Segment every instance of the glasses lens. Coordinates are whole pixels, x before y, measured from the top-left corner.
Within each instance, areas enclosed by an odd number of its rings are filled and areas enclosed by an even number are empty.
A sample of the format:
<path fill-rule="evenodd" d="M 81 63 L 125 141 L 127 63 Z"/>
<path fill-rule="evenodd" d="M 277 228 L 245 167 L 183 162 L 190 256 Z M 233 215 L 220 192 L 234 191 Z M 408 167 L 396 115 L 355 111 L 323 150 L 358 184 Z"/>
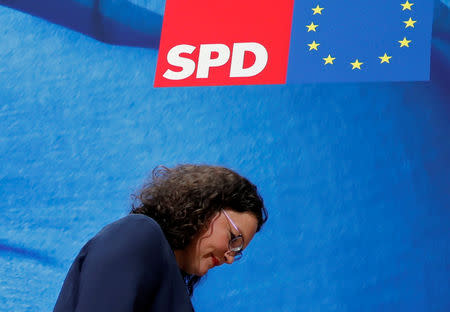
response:
<path fill-rule="evenodd" d="M 229 247 L 230 251 L 236 252 L 240 252 L 242 250 L 243 246 L 243 240 L 241 236 L 236 236 L 238 237 L 235 237 L 229 241 Z"/>

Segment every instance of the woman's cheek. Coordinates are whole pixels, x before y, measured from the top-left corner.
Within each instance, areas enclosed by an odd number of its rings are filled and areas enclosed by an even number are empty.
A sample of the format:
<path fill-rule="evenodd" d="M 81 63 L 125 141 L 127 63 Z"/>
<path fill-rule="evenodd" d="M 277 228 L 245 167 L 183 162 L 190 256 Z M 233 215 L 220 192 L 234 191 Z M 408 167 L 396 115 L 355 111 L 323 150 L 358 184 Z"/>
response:
<path fill-rule="evenodd" d="M 224 236 L 221 240 L 220 248 L 222 253 L 223 254 L 224 254 L 228 251 L 228 247 L 229 239 L 228 235 L 226 236 Z"/>

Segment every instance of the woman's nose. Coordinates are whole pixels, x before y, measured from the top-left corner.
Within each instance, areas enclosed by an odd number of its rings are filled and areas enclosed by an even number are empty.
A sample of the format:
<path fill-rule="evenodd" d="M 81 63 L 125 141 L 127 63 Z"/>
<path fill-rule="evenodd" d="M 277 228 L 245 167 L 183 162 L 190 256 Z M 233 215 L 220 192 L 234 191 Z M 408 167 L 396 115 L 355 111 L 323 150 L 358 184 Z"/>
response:
<path fill-rule="evenodd" d="M 232 253 L 228 251 L 229 252 L 225 253 L 225 263 L 230 264 L 232 264 L 233 263 L 235 258 L 233 254 Z"/>

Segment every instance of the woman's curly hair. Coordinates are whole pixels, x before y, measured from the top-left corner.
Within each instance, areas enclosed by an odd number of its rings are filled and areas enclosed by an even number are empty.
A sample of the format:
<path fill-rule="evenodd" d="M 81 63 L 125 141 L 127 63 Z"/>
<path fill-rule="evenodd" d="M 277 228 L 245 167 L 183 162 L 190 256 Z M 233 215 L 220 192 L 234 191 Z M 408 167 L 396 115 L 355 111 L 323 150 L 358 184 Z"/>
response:
<path fill-rule="evenodd" d="M 187 247 L 194 237 L 205 229 L 214 215 L 222 209 L 228 208 L 238 212 L 250 212 L 256 217 L 258 222 L 257 231 L 259 231 L 262 225 L 267 221 L 268 215 L 262 199 L 258 192 L 257 187 L 248 180 L 231 170 L 223 167 L 206 165 L 191 165 L 187 164 L 169 168 L 161 166 L 157 167 L 153 170 L 151 180 L 134 196 L 136 202 L 132 207 L 131 213 L 147 215 L 155 220 L 160 226 L 173 250 L 181 250 Z M 201 278 L 197 276 L 184 275 L 190 293 L 192 296 L 193 287 Z"/>

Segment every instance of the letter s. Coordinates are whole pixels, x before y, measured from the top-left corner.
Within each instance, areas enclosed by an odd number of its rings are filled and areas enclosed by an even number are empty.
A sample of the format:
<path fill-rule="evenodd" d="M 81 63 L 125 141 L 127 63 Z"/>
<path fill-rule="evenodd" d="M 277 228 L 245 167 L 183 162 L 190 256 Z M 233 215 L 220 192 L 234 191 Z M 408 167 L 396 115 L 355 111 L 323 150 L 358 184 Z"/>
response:
<path fill-rule="evenodd" d="M 169 64 L 175 66 L 182 67 L 182 70 L 178 72 L 167 69 L 163 76 L 164 78 L 172 80 L 180 80 L 184 79 L 188 77 L 194 73 L 196 64 L 193 60 L 186 58 L 180 56 L 181 53 L 186 53 L 191 54 L 195 49 L 195 47 L 191 45 L 182 44 L 172 47 L 167 55 L 167 60 Z"/>

